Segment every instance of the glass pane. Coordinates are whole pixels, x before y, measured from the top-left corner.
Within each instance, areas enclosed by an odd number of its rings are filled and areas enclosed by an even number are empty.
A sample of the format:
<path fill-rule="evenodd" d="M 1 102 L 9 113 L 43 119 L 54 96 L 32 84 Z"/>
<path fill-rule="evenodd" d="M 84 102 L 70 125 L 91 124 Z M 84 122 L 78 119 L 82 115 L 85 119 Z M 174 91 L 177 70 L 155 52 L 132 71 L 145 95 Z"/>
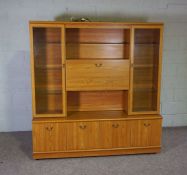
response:
<path fill-rule="evenodd" d="M 61 40 L 61 28 L 33 28 L 33 33 L 34 53 L 34 57 L 35 87 L 36 109 L 36 113 L 39 114 L 52 114 L 63 113 L 62 102 L 63 102 L 62 97 L 62 73 Z"/>
<path fill-rule="evenodd" d="M 133 83 L 133 112 L 146 111 L 156 111 L 157 109 L 157 102 L 158 82 L 158 76 L 159 56 L 159 52 L 160 34 L 160 30 L 158 29 L 135 29 L 134 50 Z"/>

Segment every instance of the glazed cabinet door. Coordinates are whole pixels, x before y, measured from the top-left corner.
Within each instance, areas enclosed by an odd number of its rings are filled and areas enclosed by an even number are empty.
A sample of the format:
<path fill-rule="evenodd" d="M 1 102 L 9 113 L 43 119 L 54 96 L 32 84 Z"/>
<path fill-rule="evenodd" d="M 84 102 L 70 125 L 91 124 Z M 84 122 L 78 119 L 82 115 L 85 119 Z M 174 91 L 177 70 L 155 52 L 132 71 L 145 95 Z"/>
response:
<path fill-rule="evenodd" d="M 161 60 L 162 38 L 162 27 L 156 26 L 145 27 L 143 26 L 137 26 L 132 28 L 132 38 L 131 49 L 132 47 L 131 66 L 130 101 L 130 108 L 129 113 L 136 114 L 159 113 L 160 99 L 160 86 L 161 64 Z"/>
<path fill-rule="evenodd" d="M 66 149 L 66 125 L 63 123 L 34 123 L 33 126 L 33 133 L 32 131 L 33 137 L 33 152 L 48 152 L 61 151 L 65 151 Z"/>
<path fill-rule="evenodd" d="M 89 150 L 98 148 L 98 144 L 99 135 L 98 131 L 99 126 L 98 122 L 73 122 L 71 123 L 67 123 L 67 150 Z"/>
<path fill-rule="evenodd" d="M 161 119 L 155 119 L 153 120 L 136 120 L 128 121 L 129 132 L 131 136 L 130 141 L 130 146 L 133 147 L 142 147 L 157 146 L 161 146 L 161 129 L 162 131 L 161 123 Z"/>
<path fill-rule="evenodd" d="M 66 102 L 65 81 L 65 69 L 64 65 L 65 61 L 65 46 L 64 25 L 33 25 L 31 24 L 30 28 L 31 46 L 32 80 L 33 102 L 33 117 L 64 116 L 66 115 Z"/>

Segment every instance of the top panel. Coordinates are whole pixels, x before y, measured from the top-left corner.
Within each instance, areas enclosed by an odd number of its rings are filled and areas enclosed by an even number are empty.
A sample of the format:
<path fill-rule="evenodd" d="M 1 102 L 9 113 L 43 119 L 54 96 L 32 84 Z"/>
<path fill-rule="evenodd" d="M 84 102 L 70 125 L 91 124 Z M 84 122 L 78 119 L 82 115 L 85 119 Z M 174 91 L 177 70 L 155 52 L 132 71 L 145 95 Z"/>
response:
<path fill-rule="evenodd" d="M 30 25 L 35 25 L 33 26 L 40 25 L 63 25 L 61 24 L 65 25 L 65 28 L 130 28 L 132 24 L 133 25 L 141 25 L 158 26 L 162 26 L 163 24 L 164 23 L 159 23 L 143 22 L 72 22 L 56 21 L 30 21 Z"/>

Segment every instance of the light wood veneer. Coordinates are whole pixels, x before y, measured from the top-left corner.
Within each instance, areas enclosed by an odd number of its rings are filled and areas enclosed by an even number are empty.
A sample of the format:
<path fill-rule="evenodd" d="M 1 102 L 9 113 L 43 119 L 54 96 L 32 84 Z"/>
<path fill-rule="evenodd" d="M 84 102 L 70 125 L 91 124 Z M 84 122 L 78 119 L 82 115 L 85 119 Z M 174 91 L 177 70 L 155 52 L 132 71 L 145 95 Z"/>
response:
<path fill-rule="evenodd" d="M 30 21 L 31 68 L 32 80 L 33 122 L 32 120 L 33 156 L 34 159 L 52 158 L 73 157 L 96 156 L 147 153 L 155 153 L 160 152 L 161 148 L 162 122 L 162 117 L 160 114 L 160 86 L 162 55 L 163 23 L 125 23 L 103 22 L 56 22 Z"/>

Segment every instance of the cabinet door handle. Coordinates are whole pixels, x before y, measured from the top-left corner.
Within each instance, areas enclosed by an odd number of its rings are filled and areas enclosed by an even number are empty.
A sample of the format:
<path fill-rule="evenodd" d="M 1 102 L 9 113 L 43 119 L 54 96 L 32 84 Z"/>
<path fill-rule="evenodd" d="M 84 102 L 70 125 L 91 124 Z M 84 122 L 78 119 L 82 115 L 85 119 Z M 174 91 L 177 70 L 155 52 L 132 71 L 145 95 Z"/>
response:
<path fill-rule="evenodd" d="M 113 129 L 114 128 L 118 128 L 119 126 L 119 124 L 112 124 Z"/>
<path fill-rule="evenodd" d="M 79 125 L 80 129 L 85 129 L 86 127 L 86 125 L 80 125 L 80 127 Z"/>
<path fill-rule="evenodd" d="M 96 63 L 95 66 L 97 67 L 101 67 L 102 65 L 102 63 Z"/>
<path fill-rule="evenodd" d="M 44 128 L 48 131 L 52 131 L 53 129 L 53 127 L 46 127 Z"/>
<path fill-rule="evenodd" d="M 144 123 L 145 128 L 146 127 L 148 127 L 152 124 L 148 123 Z"/>

